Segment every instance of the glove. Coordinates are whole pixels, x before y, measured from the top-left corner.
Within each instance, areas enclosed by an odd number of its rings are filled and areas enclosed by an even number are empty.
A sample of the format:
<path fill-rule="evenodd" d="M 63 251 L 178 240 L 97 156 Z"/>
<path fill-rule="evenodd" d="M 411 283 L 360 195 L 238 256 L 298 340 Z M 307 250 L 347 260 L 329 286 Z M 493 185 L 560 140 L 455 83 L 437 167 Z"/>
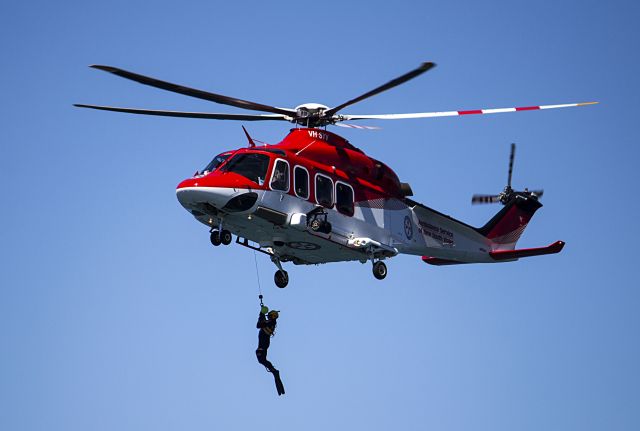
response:
<path fill-rule="evenodd" d="M 268 307 L 264 306 L 262 306 L 260 310 L 260 313 L 263 314 L 267 314 L 269 310 Z"/>

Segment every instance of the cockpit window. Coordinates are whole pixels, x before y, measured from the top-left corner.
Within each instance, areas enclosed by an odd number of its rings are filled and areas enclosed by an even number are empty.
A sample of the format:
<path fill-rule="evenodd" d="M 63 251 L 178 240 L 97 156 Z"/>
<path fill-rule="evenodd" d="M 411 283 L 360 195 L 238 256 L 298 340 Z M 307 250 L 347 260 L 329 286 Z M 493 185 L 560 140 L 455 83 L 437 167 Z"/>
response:
<path fill-rule="evenodd" d="M 202 173 L 204 175 L 208 174 L 208 173 L 212 172 L 229 157 L 232 153 L 224 153 L 217 155 L 204 169 Z"/>
<path fill-rule="evenodd" d="M 226 172 L 233 172 L 243 176 L 260 185 L 264 183 L 265 178 L 269 164 L 269 156 L 257 153 L 243 153 L 235 156 L 222 168 Z"/>

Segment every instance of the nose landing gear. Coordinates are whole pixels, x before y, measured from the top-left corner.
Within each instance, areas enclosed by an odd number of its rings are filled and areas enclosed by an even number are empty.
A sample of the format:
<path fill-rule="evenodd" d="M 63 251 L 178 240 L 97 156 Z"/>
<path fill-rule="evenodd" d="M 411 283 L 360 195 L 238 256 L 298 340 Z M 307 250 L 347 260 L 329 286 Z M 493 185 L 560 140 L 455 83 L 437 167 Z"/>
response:
<path fill-rule="evenodd" d="M 225 229 L 220 231 L 215 229 L 211 229 L 210 234 L 210 240 L 213 246 L 218 246 L 222 244 L 225 245 L 229 245 L 232 240 L 232 236 L 231 232 Z"/>
<path fill-rule="evenodd" d="M 220 234 L 221 241 L 223 245 L 228 245 L 231 243 L 232 239 L 232 235 L 230 231 L 226 230 L 222 230 Z"/>
<path fill-rule="evenodd" d="M 219 246 L 221 243 L 220 232 L 217 230 L 212 230 L 210 236 L 210 240 L 213 246 Z"/>

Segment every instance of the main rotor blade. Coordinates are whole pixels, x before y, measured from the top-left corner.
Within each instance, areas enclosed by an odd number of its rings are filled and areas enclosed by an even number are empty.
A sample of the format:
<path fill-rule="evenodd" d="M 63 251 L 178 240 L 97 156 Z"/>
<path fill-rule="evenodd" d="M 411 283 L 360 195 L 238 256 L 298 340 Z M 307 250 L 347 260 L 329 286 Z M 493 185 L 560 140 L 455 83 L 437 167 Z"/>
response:
<path fill-rule="evenodd" d="M 390 89 L 418 76 L 432 68 L 435 67 L 435 63 L 430 62 L 426 62 L 416 69 L 390 81 L 383 85 L 360 96 L 326 111 L 323 115 L 330 117 L 334 115 L 337 112 L 346 107 Z"/>
<path fill-rule="evenodd" d="M 189 96 L 244 109 L 254 110 L 268 112 L 290 116 L 296 111 L 271 106 L 204 91 L 175 84 L 138 74 L 114 67 L 101 65 L 91 65 L 90 67 L 108 72 L 121 77 L 138 82 L 142 84 Z"/>
<path fill-rule="evenodd" d="M 115 107 L 80 104 L 73 104 L 77 107 L 109 111 L 157 116 L 196 118 L 207 119 L 234 120 L 248 121 L 271 120 L 278 120 L 289 121 L 290 117 L 278 114 L 265 115 L 237 114 L 215 113 L 189 112 L 177 111 L 153 110 Z"/>
<path fill-rule="evenodd" d="M 584 102 L 578 103 L 552 105 L 545 105 L 509 108 L 500 108 L 484 109 L 460 111 L 449 111 L 431 112 L 417 113 L 395 114 L 358 115 L 338 115 L 340 121 L 367 119 L 373 119 L 390 120 L 401 119 L 424 118 L 441 117 L 458 116 L 476 114 L 488 114 L 537 110 L 584 106 L 596 104 L 600 102 Z"/>
<path fill-rule="evenodd" d="M 500 201 L 500 197 L 497 195 L 473 195 L 472 198 L 472 204 L 496 203 Z"/>
<path fill-rule="evenodd" d="M 515 143 L 511 143 L 511 149 L 509 162 L 508 179 L 507 187 L 511 188 L 511 184 L 513 167 L 515 152 Z"/>
<path fill-rule="evenodd" d="M 364 130 L 379 130 L 382 128 L 375 126 L 365 126 L 347 123 L 336 123 L 335 126 L 339 126 L 340 127 L 357 129 Z"/>

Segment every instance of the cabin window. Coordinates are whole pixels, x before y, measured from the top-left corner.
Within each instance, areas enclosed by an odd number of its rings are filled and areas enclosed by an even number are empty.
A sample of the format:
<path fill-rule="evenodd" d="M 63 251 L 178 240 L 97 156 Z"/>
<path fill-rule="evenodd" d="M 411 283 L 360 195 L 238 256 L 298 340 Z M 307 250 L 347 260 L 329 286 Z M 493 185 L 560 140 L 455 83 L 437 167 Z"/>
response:
<path fill-rule="evenodd" d="M 271 181 L 270 185 L 273 190 L 283 191 L 287 192 L 289 189 L 289 165 L 287 161 L 281 159 L 277 159 L 274 165 Z"/>
<path fill-rule="evenodd" d="M 307 169 L 303 167 L 299 166 L 295 166 L 294 171 L 294 190 L 296 195 L 301 198 L 305 199 L 309 199 L 309 175 Z"/>
<path fill-rule="evenodd" d="M 345 183 L 337 181 L 336 184 L 336 209 L 340 212 L 344 214 L 349 216 L 353 216 L 354 212 L 354 193 L 353 188 L 349 185 Z"/>
<path fill-rule="evenodd" d="M 330 209 L 333 205 L 333 181 L 329 177 L 319 174 L 317 174 L 315 178 L 315 194 L 317 203 Z"/>
<path fill-rule="evenodd" d="M 264 184 L 270 158 L 266 154 L 252 153 L 243 153 L 235 156 L 220 169 L 226 172 L 232 172 L 243 176 L 260 185 Z"/>

